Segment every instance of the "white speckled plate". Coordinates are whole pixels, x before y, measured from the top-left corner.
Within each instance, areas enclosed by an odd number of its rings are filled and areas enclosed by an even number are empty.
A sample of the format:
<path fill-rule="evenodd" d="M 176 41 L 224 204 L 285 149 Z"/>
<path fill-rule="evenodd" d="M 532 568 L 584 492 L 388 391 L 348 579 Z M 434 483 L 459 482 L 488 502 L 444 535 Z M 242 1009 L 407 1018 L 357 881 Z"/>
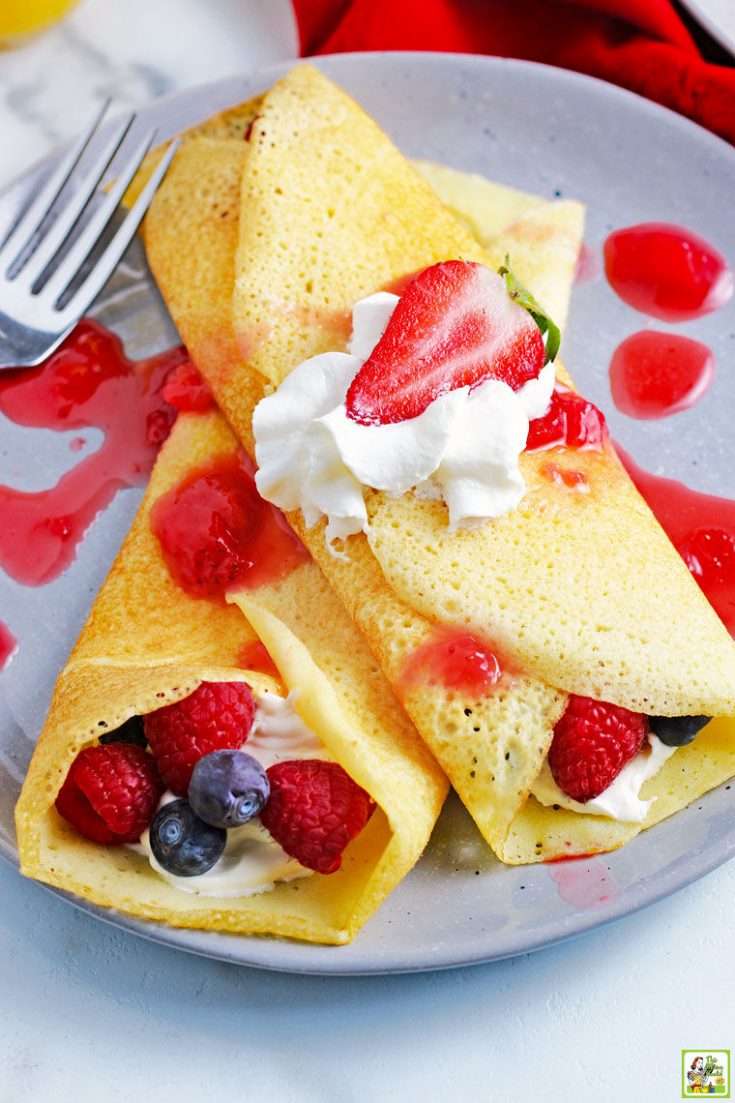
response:
<path fill-rule="evenodd" d="M 439 160 L 545 196 L 574 195 L 589 203 L 587 242 L 597 250 L 611 228 L 646 220 L 671 220 L 694 228 L 735 261 L 735 152 L 717 138 L 672 113 L 607 84 L 559 70 L 519 62 L 461 56 L 395 53 L 324 58 L 318 64 L 361 102 L 383 124 L 407 155 Z M 170 929 L 74 901 L 94 914 L 141 935 L 211 957 L 286 971 L 336 974 L 411 971 L 463 965 L 522 953 L 585 931 L 654 902 L 716 867 L 735 853 L 734 791 L 728 784 L 612 855 L 574 863 L 511 869 L 496 862 L 456 799 L 449 800 L 425 857 L 351 946 L 338 948 Z M 694 409 L 660 422 L 631 422 L 611 407 L 606 367 L 617 341 L 647 323 L 597 279 L 576 288 L 566 342 L 566 360 L 586 395 L 606 409 L 614 435 L 645 466 L 707 491 L 735 497 L 735 386 L 729 372 L 735 346 L 734 306 L 678 328 L 712 345 L 720 372 L 713 389 Z M 70 571 L 46 587 L 27 590 L 0 574 L 0 614 L 19 639 L 18 654 L 0 678 L 0 848 L 9 861 L 18 863 L 11 811 L 59 669 L 71 648 L 139 501 L 139 492 L 124 491 L 91 528 Z M 136 244 L 95 310 L 101 320 L 120 334 L 134 357 L 173 344 L 175 332 L 146 274 L 141 247 Z M 51 484 L 70 461 L 54 432 L 23 429 L 0 420 L 0 480 L 29 489 Z M 283 66 L 175 95 L 141 112 L 140 126 L 156 121 L 164 137 L 264 88 L 285 70 Z M 9 217 L 42 165 L 0 198 L 0 226 Z"/>

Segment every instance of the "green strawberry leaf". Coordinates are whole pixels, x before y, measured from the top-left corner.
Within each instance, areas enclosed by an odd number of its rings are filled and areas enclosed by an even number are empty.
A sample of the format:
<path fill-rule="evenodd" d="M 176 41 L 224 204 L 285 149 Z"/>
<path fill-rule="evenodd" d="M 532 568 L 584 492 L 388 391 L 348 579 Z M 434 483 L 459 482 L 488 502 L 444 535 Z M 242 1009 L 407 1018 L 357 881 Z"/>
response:
<path fill-rule="evenodd" d="M 505 262 L 497 271 L 504 280 L 509 297 L 530 313 L 542 334 L 546 334 L 545 351 L 545 364 L 555 359 L 559 349 L 561 337 L 560 329 L 539 304 L 529 290 L 520 282 L 511 269 L 509 256 L 506 255 Z"/>

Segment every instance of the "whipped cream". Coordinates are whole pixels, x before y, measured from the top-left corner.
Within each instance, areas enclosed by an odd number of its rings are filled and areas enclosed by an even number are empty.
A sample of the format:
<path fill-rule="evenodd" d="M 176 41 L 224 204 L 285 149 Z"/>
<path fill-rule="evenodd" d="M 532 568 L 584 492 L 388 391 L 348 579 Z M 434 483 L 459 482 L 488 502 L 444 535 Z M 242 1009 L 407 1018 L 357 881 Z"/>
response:
<path fill-rule="evenodd" d="M 639 795 L 643 784 L 656 775 L 666 761 L 677 748 L 665 744 L 650 732 L 648 736 L 649 749 L 643 748 L 621 771 L 611 785 L 597 797 L 584 803 L 578 802 L 563 793 L 556 783 L 546 760 L 531 790 L 532 795 L 544 806 L 557 805 L 579 813 L 605 816 L 621 822 L 642 823 L 655 799 L 642 800 Z"/>
<path fill-rule="evenodd" d="M 308 528 L 326 516 L 326 541 L 335 556 L 334 542 L 369 528 L 363 488 L 371 488 L 399 496 L 413 489 L 419 497 L 443 498 L 448 506 L 450 530 L 477 526 L 516 507 L 526 492 L 518 461 L 526 443 L 530 421 L 545 414 L 555 383 L 554 365 L 549 363 L 517 392 L 500 380 L 488 380 L 474 388 L 461 387 L 435 399 L 420 416 L 393 424 L 364 426 L 347 417 L 345 399 L 350 384 L 382 336 L 399 298 L 383 291 L 359 301 L 352 312 L 353 329 L 347 353 L 329 352 L 311 358 L 294 368 L 274 393 L 263 399 L 254 410 L 253 427 L 257 464 L 256 484 L 261 495 L 284 510 L 301 510 Z"/>
<path fill-rule="evenodd" d="M 174 887 L 190 894 L 217 897 L 241 897 L 272 890 L 277 882 L 312 876 L 313 871 L 288 856 L 256 817 L 247 824 L 227 831 L 227 841 L 223 854 L 211 869 L 204 873 L 191 877 L 176 876 L 159 865 L 151 849 L 148 830 L 143 833 L 139 844 L 131 848 L 147 857 L 152 868 Z M 256 758 L 265 769 L 280 761 L 308 758 L 330 759 L 327 750 L 316 735 L 304 722 L 294 708 L 294 692 L 285 699 L 274 693 L 252 689 L 257 707 L 252 730 L 242 749 Z M 178 798 L 170 791 L 166 791 L 159 802 L 159 808 Z"/>

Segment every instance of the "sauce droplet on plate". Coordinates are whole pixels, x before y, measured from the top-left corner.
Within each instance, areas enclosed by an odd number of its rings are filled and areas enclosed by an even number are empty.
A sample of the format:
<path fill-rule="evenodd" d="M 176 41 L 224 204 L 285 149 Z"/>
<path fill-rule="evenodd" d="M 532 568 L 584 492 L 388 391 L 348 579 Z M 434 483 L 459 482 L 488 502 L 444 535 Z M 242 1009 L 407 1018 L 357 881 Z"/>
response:
<path fill-rule="evenodd" d="M 487 695 L 502 677 L 501 665 L 496 655 L 472 634 L 462 629 L 445 628 L 437 629 L 429 639 L 414 650 L 405 663 L 400 680 L 403 689 L 419 684 L 440 685 L 448 690 L 479 697 Z"/>
<path fill-rule="evenodd" d="M 614 352 L 609 368 L 611 392 L 616 406 L 621 412 L 638 419 L 652 419 L 665 417 L 692 407 L 707 391 L 715 377 L 715 363 L 711 350 L 705 345 L 688 337 L 651 330 L 645 330 L 633 334 L 620 343 Z"/>
<path fill-rule="evenodd" d="M 583 855 L 567 859 L 555 859 L 546 863 L 551 878 L 556 883 L 559 895 L 566 903 L 577 909 L 592 910 L 603 907 L 616 899 L 620 893 L 619 886 L 602 858 Z"/>
<path fill-rule="evenodd" d="M 17 649 L 17 640 L 5 623 L 0 621 L 0 671 L 4 670 L 8 665 L 12 659 Z"/>
<path fill-rule="evenodd" d="M 678 481 L 651 474 L 638 466 L 622 448 L 615 446 L 620 458 L 638 490 L 681 555 L 707 598 L 731 635 L 735 635 L 735 501 L 696 492 Z"/>
<path fill-rule="evenodd" d="M 0 383 L 0 411 L 17 424 L 60 431 L 95 426 L 106 433 L 102 446 L 61 477 L 55 486 L 39 492 L 26 492 L 0 485 L 0 566 L 17 581 L 27 585 L 42 585 L 57 577 L 74 559 L 77 547 L 97 515 L 111 502 L 119 488 L 144 485 L 159 447 L 169 432 L 177 412 L 162 398 L 162 387 L 171 370 L 186 360 L 184 348 L 177 348 L 135 363 L 126 358 L 120 340 L 96 322 L 84 320 L 42 366 L 3 373 Z"/>
<path fill-rule="evenodd" d="M 673 224 L 652 222 L 619 229 L 610 234 L 604 244 L 605 271 L 609 284 L 622 300 L 637 310 L 669 322 L 683 321 L 700 317 L 724 305 L 733 295 L 733 274 L 724 258 L 704 239 L 688 229 Z"/>

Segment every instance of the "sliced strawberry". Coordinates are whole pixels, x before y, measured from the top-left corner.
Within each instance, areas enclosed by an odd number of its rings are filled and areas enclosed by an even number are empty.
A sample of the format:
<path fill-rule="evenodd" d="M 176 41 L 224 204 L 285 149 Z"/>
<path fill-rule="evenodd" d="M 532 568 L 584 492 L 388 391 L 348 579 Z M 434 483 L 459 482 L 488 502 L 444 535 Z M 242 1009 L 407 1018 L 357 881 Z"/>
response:
<path fill-rule="evenodd" d="M 435 398 L 464 386 L 473 387 L 490 378 L 502 380 L 516 390 L 539 373 L 544 365 L 545 351 L 541 332 L 529 312 L 511 299 L 501 276 L 481 264 L 452 260 L 432 265 L 413 278 L 404 291 L 378 344 L 353 381 L 346 397 L 347 416 L 364 425 L 389 424 L 420 416 Z"/>

